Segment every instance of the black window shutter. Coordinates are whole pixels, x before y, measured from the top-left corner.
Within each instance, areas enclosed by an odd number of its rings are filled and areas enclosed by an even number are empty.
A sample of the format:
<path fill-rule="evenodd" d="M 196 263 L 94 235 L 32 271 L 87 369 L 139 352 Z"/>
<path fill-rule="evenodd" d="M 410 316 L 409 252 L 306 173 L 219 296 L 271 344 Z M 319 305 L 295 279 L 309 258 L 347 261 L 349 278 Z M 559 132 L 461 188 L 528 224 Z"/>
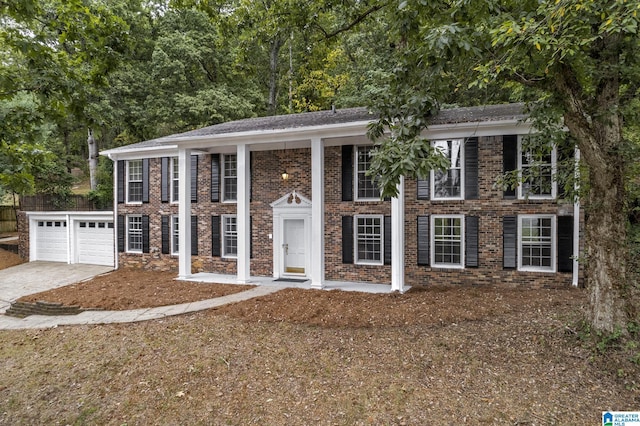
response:
<path fill-rule="evenodd" d="M 252 229 L 253 221 L 251 215 L 250 217 L 250 225 L 249 229 L 250 237 L 250 259 L 253 259 L 254 255 L 253 254 L 253 236 Z"/>
<path fill-rule="evenodd" d="M 559 272 L 573 272 L 573 216 L 559 216 L 557 224 L 557 235 L 558 239 L 557 250 L 557 267 Z"/>
<path fill-rule="evenodd" d="M 342 216 L 342 262 L 346 264 L 350 264 L 354 263 L 354 245 L 353 216 Z"/>
<path fill-rule="evenodd" d="M 430 260 L 429 247 L 430 242 L 429 237 L 429 216 L 423 215 L 417 217 L 417 265 L 427 266 L 430 264 Z"/>
<path fill-rule="evenodd" d="M 465 265 L 468 267 L 479 267 L 479 261 L 478 254 L 479 250 L 479 242 L 478 238 L 479 232 L 479 217 L 475 216 L 467 216 L 465 219 Z"/>
<path fill-rule="evenodd" d="M 503 219 L 503 268 L 508 269 L 515 269 L 517 266 L 517 216 L 505 216 Z"/>
<path fill-rule="evenodd" d="M 194 216 L 191 216 L 191 254 L 194 255 L 198 255 L 198 220 L 197 222 L 198 217 L 196 215 L 192 215 Z"/>
<path fill-rule="evenodd" d="M 250 157 L 249 166 L 250 170 L 249 181 L 249 189 L 250 194 L 249 201 L 253 201 L 253 185 L 252 180 L 254 164 L 254 152 L 250 150 Z"/>
<path fill-rule="evenodd" d="M 126 218 L 122 215 L 118 215 L 117 222 L 118 249 L 118 252 L 124 252 L 125 250 L 126 223 Z"/>
<path fill-rule="evenodd" d="M 354 169 L 353 160 L 353 145 L 343 145 L 342 148 L 342 201 L 353 201 L 353 175 Z"/>
<path fill-rule="evenodd" d="M 514 171 L 517 169 L 517 135 L 503 135 L 503 173 Z M 508 188 L 504 190 L 503 197 L 511 199 L 516 198 L 516 188 Z"/>
<path fill-rule="evenodd" d="M 478 137 L 467 138 L 465 142 L 465 154 L 464 158 L 465 174 L 465 199 L 471 200 L 478 199 L 479 194 L 478 181 Z"/>
<path fill-rule="evenodd" d="M 142 203 L 149 203 L 149 159 L 143 159 L 142 162 Z"/>
<path fill-rule="evenodd" d="M 198 155 L 192 155 L 190 159 L 191 161 L 191 203 L 197 203 L 198 199 Z"/>
<path fill-rule="evenodd" d="M 212 154 L 211 157 L 211 202 L 220 202 L 220 154 Z"/>
<path fill-rule="evenodd" d="M 557 159 L 558 169 L 562 168 L 559 173 L 566 178 L 574 172 L 575 163 L 575 146 L 569 141 L 567 146 L 559 146 L 557 150 Z M 557 182 L 557 195 L 560 200 L 566 198 L 565 182 L 563 178 L 562 181 Z"/>
<path fill-rule="evenodd" d="M 149 253 L 150 251 L 150 243 L 149 220 L 149 216 L 147 215 L 143 215 L 142 218 L 142 249 L 143 253 Z"/>
<path fill-rule="evenodd" d="M 161 216 L 161 254 L 170 254 L 170 216 Z"/>
<path fill-rule="evenodd" d="M 118 176 L 117 181 L 117 203 L 121 204 L 125 202 L 125 181 L 126 169 L 124 160 L 117 160 L 117 172 Z"/>
<path fill-rule="evenodd" d="M 389 265 L 391 264 L 392 256 L 392 235 L 391 216 L 384 216 L 384 264 Z"/>
<path fill-rule="evenodd" d="M 212 256 L 221 257 L 221 216 L 212 216 L 211 224 L 212 244 Z"/>
<path fill-rule="evenodd" d="M 170 161 L 169 157 L 163 157 L 161 160 L 161 202 L 164 203 L 169 202 L 170 186 L 171 179 L 169 179 L 169 174 L 173 172 L 169 170 Z"/>
<path fill-rule="evenodd" d="M 417 179 L 417 199 L 422 200 L 429 200 L 430 198 L 430 179 L 428 178 L 426 179 Z"/>

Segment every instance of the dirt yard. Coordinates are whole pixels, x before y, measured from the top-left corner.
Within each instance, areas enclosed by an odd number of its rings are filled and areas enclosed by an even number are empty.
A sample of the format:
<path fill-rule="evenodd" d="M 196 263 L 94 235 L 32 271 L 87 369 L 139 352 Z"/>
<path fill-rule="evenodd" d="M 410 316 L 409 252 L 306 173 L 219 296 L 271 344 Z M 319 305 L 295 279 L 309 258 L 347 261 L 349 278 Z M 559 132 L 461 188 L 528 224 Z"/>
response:
<path fill-rule="evenodd" d="M 61 327 L 53 330 L 0 331 L 0 424 L 213 425 L 408 425 L 437 424 L 574 425 L 599 424 L 602 410 L 637 410 L 640 406 L 639 357 L 636 362 L 611 349 L 599 352 L 580 338 L 576 328 L 587 300 L 584 290 L 533 290 L 493 287 L 462 287 L 452 286 L 415 289 L 403 295 L 394 294 L 378 295 L 346 292 L 290 289 L 217 309 L 159 320 L 133 324 Z M 139 272 L 121 271 L 58 292 L 65 303 L 77 303 L 79 293 L 87 295 L 83 302 L 112 309 L 130 307 L 131 300 L 149 300 L 154 290 L 161 301 L 179 297 L 173 275 L 149 274 L 147 282 Z M 124 292 L 137 295 L 125 301 L 118 298 Z"/>
<path fill-rule="evenodd" d="M 0 249 L 0 270 L 13 266 L 20 264 L 24 262 L 18 255 L 6 250 Z"/>

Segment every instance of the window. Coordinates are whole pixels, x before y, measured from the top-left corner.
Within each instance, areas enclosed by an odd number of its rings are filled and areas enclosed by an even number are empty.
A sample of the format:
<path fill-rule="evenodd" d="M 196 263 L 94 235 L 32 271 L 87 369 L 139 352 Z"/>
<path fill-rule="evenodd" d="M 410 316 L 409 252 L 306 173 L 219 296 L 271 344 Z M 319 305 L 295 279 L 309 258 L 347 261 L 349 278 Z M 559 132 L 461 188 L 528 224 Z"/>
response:
<path fill-rule="evenodd" d="M 365 146 L 359 146 L 356 151 L 356 190 L 357 198 L 361 200 L 380 200 L 380 191 L 374 179 L 367 175 L 367 173 L 370 167 L 370 154 L 373 147 Z"/>
<path fill-rule="evenodd" d="M 127 162 L 127 202 L 134 203 L 138 203 L 142 202 L 143 196 L 143 169 L 142 160 L 131 160 Z"/>
<path fill-rule="evenodd" d="M 367 215 L 365 216 L 356 216 L 355 236 L 356 244 L 356 263 L 365 264 L 374 264 L 379 265 L 383 264 L 383 215 Z"/>
<path fill-rule="evenodd" d="M 528 215 L 518 216 L 518 233 L 519 239 L 518 250 L 519 270 L 544 271 L 555 272 L 555 233 L 555 216 L 549 215 L 542 215 L 536 216 Z"/>
<path fill-rule="evenodd" d="M 237 257 L 237 223 L 235 215 L 224 215 L 222 218 L 222 242 L 223 246 L 222 251 L 222 257 Z"/>
<path fill-rule="evenodd" d="M 170 184 L 171 202 L 177 203 L 179 200 L 179 165 L 177 157 L 172 157 L 170 163 Z"/>
<path fill-rule="evenodd" d="M 441 199 L 463 199 L 463 190 L 464 184 L 463 180 L 464 176 L 463 159 L 463 142 L 460 138 L 456 140 L 448 140 L 434 141 L 432 144 L 434 148 L 439 150 L 450 160 L 450 166 L 446 171 L 436 170 L 432 170 L 432 198 L 436 200 Z"/>
<path fill-rule="evenodd" d="M 556 183 L 553 177 L 556 166 L 556 148 L 550 145 L 539 152 L 535 152 L 527 149 L 521 136 L 518 142 L 518 166 L 521 173 L 521 182 L 518 188 L 518 197 L 521 199 L 529 198 L 534 199 L 556 198 Z"/>
<path fill-rule="evenodd" d="M 464 223 L 463 216 L 459 215 L 455 216 L 439 216 L 433 215 L 431 218 L 431 245 L 433 248 L 431 262 L 433 267 L 451 267 L 462 268 L 464 264 L 464 246 L 463 248 Z"/>
<path fill-rule="evenodd" d="M 171 254 L 176 255 L 179 253 L 179 216 L 171 216 L 171 228 L 170 232 L 171 244 Z"/>
<path fill-rule="evenodd" d="M 127 252 L 136 252 L 141 253 L 143 249 L 143 241 L 142 220 L 142 216 L 136 215 L 138 216 L 127 216 Z"/>
<path fill-rule="evenodd" d="M 222 158 L 222 179 L 223 201 L 237 201 L 237 154 L 225 154 Z"/>

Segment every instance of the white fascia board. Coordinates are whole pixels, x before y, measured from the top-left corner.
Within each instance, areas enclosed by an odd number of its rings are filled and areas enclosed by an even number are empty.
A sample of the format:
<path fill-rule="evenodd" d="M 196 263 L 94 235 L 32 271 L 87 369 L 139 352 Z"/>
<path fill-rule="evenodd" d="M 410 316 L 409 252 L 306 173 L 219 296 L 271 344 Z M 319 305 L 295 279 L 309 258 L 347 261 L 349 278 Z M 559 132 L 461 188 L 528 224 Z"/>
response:
<path fill-rule="evenodd" d="M 98 220 L 112 220 L 114 217 L 114 213 L 109 211 L 27 211 L 25 213 L 28 218 L 36 220 L 48 220 L 65 219 L 68 217 L 73 218 L 77 217 L 82 218 L 90 218 Z"/>
<path fill-rule="evenodd" d="M 140 148 L 125 151 L 111 150 L 101 151 L 100 155 L 106 156 L 113 161 L 124 160 L 147 158 L 155 158 L 169 156 L 177 156 L 178 150 L 178 145 L 164 145 L 164 146 Z"/>
<path fill-rule="evenodd" d="M 527 121 L 515 120 L 499 120 L 501 121 L 470 122 L 451 124 L 446 124 L 429 126 L 423 133 L 423 137 L 432 140 L 473 137 L 477 137 L 494 136 L 512 134 L 530 134 L 533 130 L 531 123 Z"/>

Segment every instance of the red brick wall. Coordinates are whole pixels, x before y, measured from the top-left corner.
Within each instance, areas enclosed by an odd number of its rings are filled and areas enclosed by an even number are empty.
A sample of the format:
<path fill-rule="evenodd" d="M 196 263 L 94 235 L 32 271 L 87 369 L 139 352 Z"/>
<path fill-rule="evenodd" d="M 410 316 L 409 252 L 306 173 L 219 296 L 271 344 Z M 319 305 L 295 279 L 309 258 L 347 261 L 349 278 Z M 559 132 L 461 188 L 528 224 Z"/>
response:
<path fill-rule="evenodd" d="M 502 137 L 486 137 L 479 140 L 479 199 L 460 201 L 424 201 L 416 199 L 416 183 L 412 180 L 406 180 L 406 210 L 405 223 L 406 241 L 405 262 L 407 285 L 454 283 L 469 284 L 524 284 L 534 286 L 566 286 L 571 284 L 571 273 L 553 273 L 520 272 L 502 269 L 502 217 L 506 215 L 529 214 L 558 214 L 562 209 L 572 211 L 570 205 L 548 201 L 505 200 L 495 181 L 502 171 Z M 311 192 L 311 149 L 282 150 L 253 152 L 252 193 L 250 212 L 252 219 L 252 245 L 251 274 L 258 276 L 273 276 L 273 241 L 267 236 L 273 232 L 273 214 L 270 204 L 293 189 L 313 200 Z M 336 280 L 390 283 L 390 265 L 373 266 L 342 263 L 341 217 L 345 215 L 366 214 L 390 215 L 390 201 L 361 202 L 341 200 L 342 147 L 325 147 L 325 276 L 327 280 Z M 416 219 L 418 215 L 461 214 L 479 216 L 479 268 L 447 269 L 417 266 Z M 199 160 L 198 187 L 198 203 L 192 203 L 192 215 L 198 215 L 199 255 L 192 258 L 192 270 L 219 273 L 236 274 L 236 260 L 211 256 L 211 215 L 235 214 L 236 203 L 210 202 L 211 159 L 209 155 L 200 155 Z M 177 256 L 161 255 L 161 215 L 178 214 L 178 205 L 160 202 L 160 159 L 150 159 L 150 203 L 141 205 L 118 204 L 118 214 L 146 214 L 150 216 L 150 254 L 119 254 L 120 265 L 177 270 Z M 291 177 L 286 181 L 281 180 L 281 174 L 285 169 Z"/>

